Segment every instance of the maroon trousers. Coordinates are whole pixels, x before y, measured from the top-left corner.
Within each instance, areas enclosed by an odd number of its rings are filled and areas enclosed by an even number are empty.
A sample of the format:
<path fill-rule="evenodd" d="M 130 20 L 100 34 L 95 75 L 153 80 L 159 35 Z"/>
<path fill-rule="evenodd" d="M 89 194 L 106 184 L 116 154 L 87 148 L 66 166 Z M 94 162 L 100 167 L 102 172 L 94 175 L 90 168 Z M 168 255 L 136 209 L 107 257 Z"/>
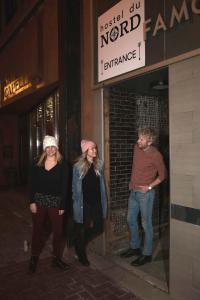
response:
<path fill-rule="evenodd" d="M 63 215 L 59 215 L 59 209 L 57 208 L 42 208 L 38 206 L 37 207 L 37 213 L 32 213 L 33 226 L 32 239 L 32 255 L 37 256 L 39 256 L 52 230 L 53 234 L 53 255 L 60 258 L 62 257 L 64 246 L 63 223 Z"/>

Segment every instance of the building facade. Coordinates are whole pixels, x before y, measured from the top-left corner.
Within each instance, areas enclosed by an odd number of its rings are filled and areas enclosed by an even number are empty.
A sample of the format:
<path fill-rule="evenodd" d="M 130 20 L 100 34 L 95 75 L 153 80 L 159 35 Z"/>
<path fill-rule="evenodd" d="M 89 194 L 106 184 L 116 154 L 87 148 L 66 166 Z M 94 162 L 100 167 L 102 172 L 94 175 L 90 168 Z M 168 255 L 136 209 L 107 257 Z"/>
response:
<path fill-rule="evenodd" d="M 128 245 L 128 231 L 126 222 L 129 178 L 131 171 L 133 145 L 137 139 L 137 131 L 139 127 L 150 126 L 158 129 L 160 134 L 157 144 L 164 157 L 168 170 L 168 179 L 157 189 L 153 220 L 155 235 L 153 259 L 156 263 L 159 252 L 166 252 L 161 261 L 165 264 L 165 290 L 175 299 L 200 299 L 200 262 L 199 258 L 200 240 L 199 162 L 200 112 L 199 96 L 200 92 L 200 41 L 199 37 L 200 13 L 200 0 L 79 0 L 25 0 L 1 1 L 0 40 L 0 81 L 1 85 L 0 130 L 0 186 L 5 187 L 27 182 L 27 170 L 32 160 L 40 153 L 42 140 L 45 134 L 55 134 L 59 139 L 61 151 L 69 162 L 73 163 L 74 159 L 80 152 L 80 138 L 94 139 L 98 143 L 100 155 L 105 163 L 105 173 L 108 198 L 108 214 L 105 233 L 93 244 L 97 251 L 103 254 L 117 254 Z"/>
<path fill-rule="evenodd" d="M 79 40 L 80 32 L 80 18 L 76 19 L 74 17 L 80 10 L 80 2 L 51 0 L 43 1 L 24 1 L 10 0 L 1 2 L 0 62 L 1 66 L 0 75 L 1 93 L 0 112 L 1 158 L 0 186 L 4 187 L 12 185 L 27 183 L 29 166 L 32 162 L 42 151 L 42 141 L 45 134 L 55 135 L 59 140 L 60 148 L 64 155 L 71 161 L 79 154 L 80 96 L 80 44 Z"/>
<path fill-rule="evenodd" d="M 168 179 L 157 191 L 154 212 L 155 247 L 153 255 L 155 259 L 158 252 L 157 243 L 164 235 L 164 243 L 167 250 L 167 260 L 163 259 L 167 263 L 168 275 L 168 293 L 176 299 L 200 299 L 200 261 L 198 255 L 200 247 L 200 235 L 199 218 L 200 214 L 199 189 L 199 166 L 198 161 L 199 145 L 199 115 L 200 107 L 199 103 L 200 55 L 200 40 L 198 36 L 198 30 L 200 23 L 200 2 L 196 0 L 128 1 L 97 0 L 84 2 L 83 17 L 83 49 L 82 104 L 81 123 L 82 136 L 92 136 L 100 146 L 102 156 L 105 162 L 105 169 L 109 199 L 109 212 L 107 228 L 102 251 L 118 253 L 123 248 L 128 237 L 126 223 L 128 192 L 128 184 L 131 170 L 132 148 L 137 138 L 137 127 L 151 126 L 158 129 L 160 134 L 159 140 L 157 145 L 163 154 L 168 170 Z M 167 241 L 167 231 L 170 239 Z"/>

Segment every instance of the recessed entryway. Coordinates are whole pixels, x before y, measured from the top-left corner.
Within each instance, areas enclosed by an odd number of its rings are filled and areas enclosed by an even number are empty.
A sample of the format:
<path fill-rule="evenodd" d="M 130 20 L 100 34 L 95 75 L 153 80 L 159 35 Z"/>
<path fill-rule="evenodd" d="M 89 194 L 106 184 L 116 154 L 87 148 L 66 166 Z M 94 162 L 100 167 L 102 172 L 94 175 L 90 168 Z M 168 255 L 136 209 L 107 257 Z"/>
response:
<path fill-rule="evenodd" d="M 131 174 L 133 145 L 137 140 L 137 129 L 143 127 L 151 127 L 157 129 L 159 133 L 159 137 L 156 146 L 162 154 L 169 174 L 169 117 L 168 84 L 168 68 L 164 68 L 147 74 L 118 83 L 109 87 L 108 97 L 109 113 L 109 152 L 110 174 L 110 215 L 112 243 L 112 247 L 113 253 L 119 254 L 120 251 L 128 246 L 128 231 L 126 219 L 127 213 L 127 205 L 129 193 L 128 186 Z M 140 267 L 130 267 L 130 263 L 133 259 L 127 259 L 123 260 L 116 256 L 116 262 L 124 265 L 124 267 L 130 268 L 141 277 L 164 290 L 168 291 L 169 273 L 169 177 L 156 190 L 156 196 L 154 204 L 153 216 L 154 236 L 153 258 L 152 262 Z"/>

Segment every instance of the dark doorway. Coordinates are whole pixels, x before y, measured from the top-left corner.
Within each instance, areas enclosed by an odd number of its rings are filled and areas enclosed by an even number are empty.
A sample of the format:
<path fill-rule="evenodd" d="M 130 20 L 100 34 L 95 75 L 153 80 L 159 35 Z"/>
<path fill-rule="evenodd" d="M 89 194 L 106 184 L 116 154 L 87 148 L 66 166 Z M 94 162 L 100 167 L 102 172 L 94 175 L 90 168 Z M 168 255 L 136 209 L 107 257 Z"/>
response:
<path fill-rule="evenodd" d="M 110 196 L 111 220 L 114 230 L 114 235 L 120 238 L 127 233 L 127 225 L 126 221 L 127 211 L 127 205 L 129 194 L 128 186 L 131 174 L 133 146 L 137 140 L 137 132 L 138 128 L 151 127 L 157 129 L 159 136 L 156 146 L 163 155 L 169 174 L 169 123 L 168 90 L 168 69 L 165 68 L 117 84 L 110 87 L 109 94 L 109 114 L 110 126 L 109 130 L 110 136 Z M 169 258 L 169 181 L 167 178 L 156 190 L 156 196 L 154 204 L 153 222 L 154 230 L 154 237 L 153 262 L 136 269 L 148 275 L 146 277 L 155 279 L 155 284 L 159 284 L 162 289 L 168 290 Z M 128 267 L 130 262 L 128 259 L 126 262 Z M 123 249 L 123 242 L 121 246 Z"/>

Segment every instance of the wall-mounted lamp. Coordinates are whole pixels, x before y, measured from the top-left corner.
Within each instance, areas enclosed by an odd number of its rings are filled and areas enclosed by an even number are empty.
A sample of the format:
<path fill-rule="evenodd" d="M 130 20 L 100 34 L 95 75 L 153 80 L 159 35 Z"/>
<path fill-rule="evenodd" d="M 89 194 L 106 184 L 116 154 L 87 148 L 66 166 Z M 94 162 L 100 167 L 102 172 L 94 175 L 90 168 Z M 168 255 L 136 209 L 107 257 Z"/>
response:
<path fill-rule="evenodd" d="M 151 83 L 151 89 L 155 90 L 159 90 L 160 91 L 168 89 L 168 85 L 167 81 L 161 80 L 157 81 L 155 81 Z"/>

